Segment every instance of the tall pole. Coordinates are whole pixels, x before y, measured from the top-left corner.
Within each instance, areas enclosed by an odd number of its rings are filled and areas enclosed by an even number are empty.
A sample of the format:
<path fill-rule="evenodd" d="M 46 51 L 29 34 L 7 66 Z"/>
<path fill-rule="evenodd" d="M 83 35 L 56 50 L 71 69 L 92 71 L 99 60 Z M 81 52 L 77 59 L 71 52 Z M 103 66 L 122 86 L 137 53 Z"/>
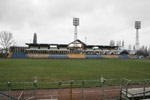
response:
<path fill-rule="evenodd" d="M 136 31 L 136 50 L 139 50 L 139 32 L 137 28 Z"/>
<path fill-rule="evenodd" d="M 78 39 L 77 38 L 77 26 L 75 26 L 74 35 L 74 40 Z"/>
<path fill-rule="evenodd" d="M 141 21 L 135 21 L 135 25 L 136 33 L 136 39 L 135 43 L 136 41 L 135 45 L 135 49 L 136 51 L 139 50 L 139 29 L 141 29 Z"/>

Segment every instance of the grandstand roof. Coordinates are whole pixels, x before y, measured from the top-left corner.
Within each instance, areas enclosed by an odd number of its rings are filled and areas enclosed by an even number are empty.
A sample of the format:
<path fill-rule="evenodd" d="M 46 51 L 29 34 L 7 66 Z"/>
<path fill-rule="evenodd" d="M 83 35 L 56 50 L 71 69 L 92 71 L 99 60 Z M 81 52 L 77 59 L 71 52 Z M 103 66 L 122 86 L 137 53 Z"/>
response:
<path fill-rule="evenodd" d="M 36 44 L 30 43 L 26 43 L 26 45 L 35 46 L 45 46 L 56 45 L 60 47 L 67 47 L 69 45 L 67 44 Z"/>
<path fill-rule="evenodd" d="M 117 48 L 119 46 L 109 46 L 97 45 L 86 45 L 87 48 L 99 47 L 100 48 Z"/>
<path fill-rule="evenodd" d="M 84 45 L 87 45 L 85 43 L 78 39 L 76 40 L 75 40 L 72 42 L 68 44 L 68 45 L 72 44 L 76 42 L 78 42 Z"/>
<path fill-rule="evenodd" d="M 30 43 L 26 43 L 26 45 L 33 46 L 51 46 L 55 45 L 53 46 L 63 47 L 67 47 L 71 44 L 81 44 L 85 46 L 87 48 L 91 48 L 95 47 L 102 48 L 108 48 L 113 49 L 114 48 L 118 48 L 118 46 L 112 46 L 98 45 L 88 45 L 81 41 L 82 40 L 76 39 L 78 40 L 75 40 L 72 42 L 68 44 L 40 44 L 42 43 L 38 44 L 40 43 L 36 44 Z"/>

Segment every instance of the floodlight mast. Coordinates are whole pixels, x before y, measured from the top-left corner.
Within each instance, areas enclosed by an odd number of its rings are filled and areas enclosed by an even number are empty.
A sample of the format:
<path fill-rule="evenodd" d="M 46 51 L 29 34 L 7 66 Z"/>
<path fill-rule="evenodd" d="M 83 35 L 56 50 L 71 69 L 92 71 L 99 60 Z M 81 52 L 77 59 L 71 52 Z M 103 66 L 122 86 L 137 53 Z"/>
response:
<path fill-rule="evenodd" d="M 139 50 L 139 29 L 141 29 L 141 21 L 135 21 L 135 25 L 136 33 L 136 38 L 135 49 L 136 51 Z"/>
<path fill-rule="evenodd" d="M 78 39 L 77 38 L 77 26 L 79 26 L 79 18 L 74 17 L 73 20 L 73 26 L 75 26 L 74 35 L 74 40 Z"/>
<path fill-rule="evenodd" d="M 77 38 L 77 26 L 75 26 L 74 33 L 74 40 L 78 39 Z"/>

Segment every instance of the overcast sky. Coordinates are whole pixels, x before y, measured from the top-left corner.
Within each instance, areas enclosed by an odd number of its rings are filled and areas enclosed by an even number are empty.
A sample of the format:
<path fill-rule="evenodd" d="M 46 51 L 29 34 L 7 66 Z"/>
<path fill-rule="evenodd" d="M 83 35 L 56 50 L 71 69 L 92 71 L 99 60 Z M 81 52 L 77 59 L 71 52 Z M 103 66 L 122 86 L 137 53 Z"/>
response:
<path fill-rule="evenodd" d="M 139 20 L 142 22 L 142 27 L 139 31 L 140 41 L 140 45 L 145 45 L 150 46 L 150 0 L 0 0 L 0 31 L 6 30 L 12 32 L 18 46 L 25 46 L 25 43 L 29 43 L 29 42 L 33 41 L 33 36 L 35 32 L 37 33 L 38 43 L 71 43 L 74 39 L 74 29 L 72 21 L 74 17 L 80 17 L 80 24 L 78 28 L 78 37 L 81 41 L 85 42 L 85 37 L 87 37 L 87 44 L 109 45 L 110 40 L 124 40 L 126 46 L 130 44 L 133 45 L 135 44 L 135 38 L 136 32 L 134 28 L 134 21 Z"/>

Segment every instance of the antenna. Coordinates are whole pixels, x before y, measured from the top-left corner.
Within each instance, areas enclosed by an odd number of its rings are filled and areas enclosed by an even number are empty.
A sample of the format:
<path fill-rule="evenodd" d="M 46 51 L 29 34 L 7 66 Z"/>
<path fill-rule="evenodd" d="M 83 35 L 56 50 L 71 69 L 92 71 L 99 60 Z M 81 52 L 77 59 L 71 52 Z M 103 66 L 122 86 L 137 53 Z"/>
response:
<path fill-rule="evenodd" d="M 79 18 L 74 17 L 73 20 L 73 26 L 75 26 L 74 35 L 74 40 L 78 39 L 77 38 L 77 26 L 79 26 Z"/>
<path fill-rule="evenodd" d="M 87 42 L 87 37 L 85 37 L 85 45 Z"/>
<path fill-rule="evenodd" d="M 139 50 L 139 29 L 141 29 L 141 21 L 135 21 L 135 25 L 136 33 L 136 39 L 135 46 L 135 50 Z"/>

